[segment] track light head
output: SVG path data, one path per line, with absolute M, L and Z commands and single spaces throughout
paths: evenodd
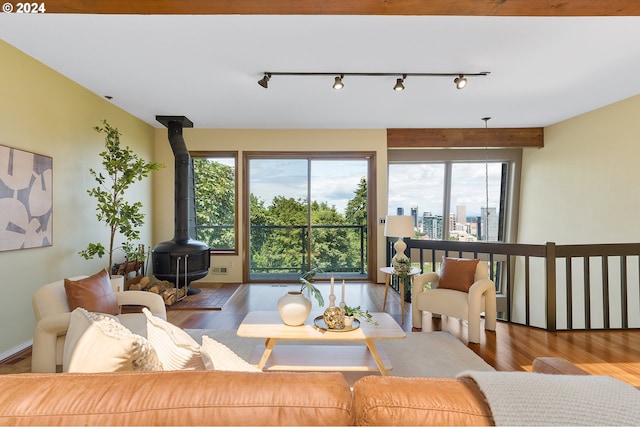
M 467 84 L 467 79 L 463 76 L 465 75 L 460 74 L 458 78 L 457 76 L 454 80 L 454 84 L 455 83 L 457 89 L 463 89 Z
M 268 88 L 268 81 L 270 80 L 271 74 L 267 73 L 265 73 L 262 79 L 259 80 L 258 83 L 261 86 L 266 89 Z
M 402 78 L 398 78 L 396 81 L 396 83 L 393 88 L 396 91 L 401 91 L 405 89 L 404 85 L 403 84 L 405 77 L 406 79 L 406 74 L 403 74 Z
M 336 76 L 335 79 L 335 81 L 333 85 L 333 89 L 338 90 L 342 89 L 344 86 L 342 79 L 344 76 L 342 73 L 340 76 Z

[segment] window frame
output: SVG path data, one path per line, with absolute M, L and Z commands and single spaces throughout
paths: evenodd
M 239 185 L 238 178 L 239 174 L 238 167 L 238 159 L 239 155 L 238 151 L 191 151 L 189 155 L 193 158 L 232 158 L 234 161 L 234 238 L 234 249 L 216 249 L 210 248 L 210 254 L 221 255 L 239 255 L 239 250 L 238 246 L 239 240 L 239 190 Z M 194 191 L 195 189 L 195 169 L 193 174 L 194 184 Z M 194 215 L 196 209 L 194 199 Z
M 375 263 L 377 256 L 377 230 L 375 218 L 377 217 L 377 208 L 376 151 L 249 151 L 243 151 L 243 158 L 243 229 L 245 233 L 243 239 L 246 250 L 243 251 L 243 282 L 256 282 L 249 277 L 250 263 L 249 259 L 250 253 L 250 236 L 248 232 L 250 221 L 250 190 L 249 186 L 250 178 L 250 161 L 254 159 L 271 159 L 286 158 L 314 160 L 366 160 L 368 165 L 367 186 L 367 210 L 368 214 L 367 231 L 368 240 L 367 267 L 368 280 L 374 280 L 376 272 Z
M 517 238 L 517 231 L 519 211 L 519 199 L 523 148 L 508 148 L 504 149 L 388 149 L 387 165 L 397 164 L 444 163 L 445 169 L 443 203 L 444 210 L 451 210 L 450 202 L 451 194 L 451 168 L 452 163 L 476 162 L 502 162 L 507 163 L 507 179 L 505 188 L 501 189 L 504 196 L 504 210 L 503 214 L 504 222 L 502 230 L 503 236 L 503 242 L 514 243 Z M 443 239 L 449 239 L 448 212 L 443 212 Z

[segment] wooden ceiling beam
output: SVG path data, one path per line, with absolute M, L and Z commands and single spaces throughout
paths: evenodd
M 434 128 L 430 129 L 424 128 L 417 129 L 393 128 L 387 130 L 387 148 L 394 148 L 507 148 L 544 147 L 543 128 Z
M 48 13 L 95 14 L 188 14 L 203 15 L 214 14 L 299 15 L 406 15 L 523 16 L 640 16 L 640 1 L 636 0 L 348 0 L 155 0 L 45 0 L 44 4 Z

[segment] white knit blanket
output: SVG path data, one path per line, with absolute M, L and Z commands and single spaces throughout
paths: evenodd
M 601 425 L 605 426 L 622 425 L 640 425 L 640 391 L 628 384 L 610 377 L 584 375 L 556 375 L 522 372 L 493 372 L 465 371 L 458 375 L 472 378 L 478 385 L 485 397 L 497 426 L 547 425 Z

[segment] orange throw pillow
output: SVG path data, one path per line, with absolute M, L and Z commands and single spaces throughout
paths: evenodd
M 119 308 L 115 294 L 107 271 L 105 269 L 89 277 L 77 280 L 64 279 L 64 284 L 68 302 L 71 311 L 79 307 L 83 308 L 90 312 L 104 313 L 115 315 L 119 315 Z
M 440 278 L 438 288 L 450 289 L 464 292 L 468 292 L 475 281 L 475 274 L 477 266 L 480 260 L 475 259 L 448 258 L 444 257 L 441 269 Z

